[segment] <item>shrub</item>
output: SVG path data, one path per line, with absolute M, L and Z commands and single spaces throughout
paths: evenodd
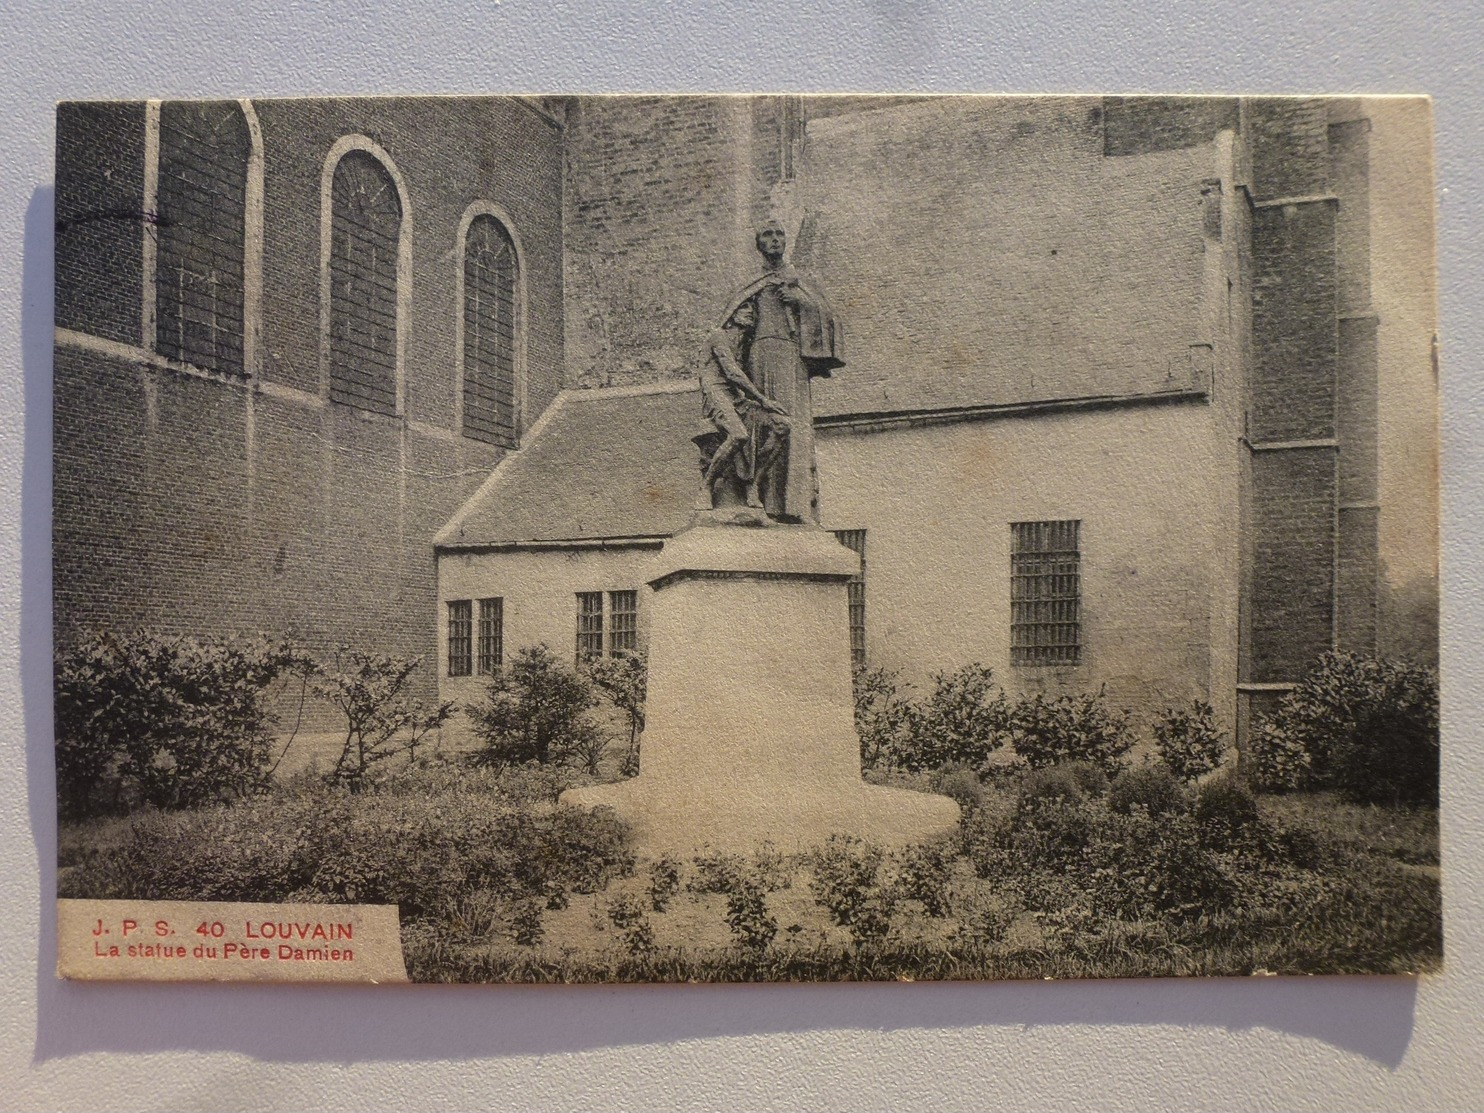
M 959 804 L 962 812 L 978 808 L 982 805 L 984 796 L 983 784 L 975 770 L 951 767 L 941 771 L 932 781 L 932 787 L 935 792 L 949 797 Z
M 1226 737 L 1216 727 L 1214 710 L 1209 703 L 1197 699 L 1186 709 L 1169 708 L 1154 724 L 1155 744 L 1161 760 L 1177 777 L 1189 783 L 1218 767 L 1226 748 Z
M 544 915 L 542 902 L 532 897 L 525 897 L 517 900 L 512 904 L 510 914 L 510 929 L 512 941 L 520 945 L 534 945 L 540 942 L 544 933 Z
M 345 721 L 345 736 L 331 776 L 343 779 L 353 793 L 361 790 L 374 766 L 395 756 L 405 754 L 410 764 L 416 760 L 418 748 L 429 733 L 439 728 L 453 713 L 455 705 L 450 701 L 427 705 L 420 699 L 406 695 L 407 682 L 422 660 L 370 653 L 343 645 L 338 646 L 333 664 L 311 682 L 315 692 L 338 710 Z
M 1052 796 L 1022 800 L 1016 811 L 1013 823 L 1002 830 L 1000 847 L 1006 851 L 1013 868 L 1058 871 L 1080 868 L 1093 832 L 1096 814 L 1082 799 Z
M 608 901 L 606 913 L 608 919 L 618 931 L 622 944 L 630 954 L 638 956 L 648 954 L 655 949 L 653 928 L 641 902 L 634 896 L 625 894 Z
M 649 891 L 652 909 L 657 912 L 664 912 L 671 898 L 680 890 L 680 863 L 669 855 L 663 855 L 649 865 Z
M 1091 869 L 1087 888 L 1094 909 L 1105 917 L 1123 920 L 1163 919 L 1180 922 L 1215 912 L 1230 905 L 1236 889 L 1215 855 L 1203 846 L 1189 815 L 1135 811 L 1124 813 L 1110 811 L 1089 842 L 1087 857 Z M 1117 780 L 1110 790 L 1110 800 L 1118 788 Z M 1168 783 L 1180 787 L 1167 772 Z
M 1069 765 L 1055 765 L 1045 768 L 1035 768 L 1027 770 L 1022 778 L 1017 799 L 1017 810 L 1022 812 L 1036 808 L 1044 801 L 1055 800 L 1076 802 L 1083 798 L 1084 792 L 1081 782 Z
M 1336 789 L 1355 802 L 1437 805 L 1439 778 L 1439 711 L 1437 681 L 1433 671 L 1408 663 L 1344 653 L 1325 654 L 1304 681 L 1284 698 L 1275 714 L 1254 733 L 1252 772 L 1259 786 L 1271 791 Z
M 1255 799 L 1249 789 L 1236 777 L 1223 775 L 1207 781 L 1197 789 L 1192 816 L 1204 842 L 1217 847 L 1229 846 L 1256 830 L 1260 822 L 1260 813 Z
M 743 877 L 728 895 L 726 921 L 732 933 L 742 947 L 754 951 L 766 949 L 777 934 L 778 925 L 767 909 L 764 889 L 755 879 Z
M 594 659 L 587 664 L 587 676 L 625 716 L 629 731 L 628 746 L 620 771 L 626 776 L 638 775 L 639 767 L 640 738 L 645 727 L 645 709 L 647 690 L 647 658 L 641 654 L 620 652 L 611 657 Z
M 746 861 L 742 856 L 713 850 L 704 846 L 692 859 L 695 869 L 695 875 L 687 884 L 688 889 L 695 893 L 727 893 L 734 889 L 746 870 Z
M 483 702 L 467 708 L 476 735 L 484 744 L 475 761 L 496 768 L 529 762 L 547 763 L 577 759 L 580 764 L 590 764 L 587 754 L 599 743 L 599 730 L 588 714 L 598 704 L 593 685 L 587 677 L 562 664 L 546 645 L 524 648 L 492 681 Z
M 901 898 L 918 900 L 929 917 L 941 917 L 947 915 L 949 904 L 949 891 L 952 851 L 950 846 L 942 842 L 932 842 L 909 847 L 899 853 L 896 869 L 896 891 Z
M 1085 761 L 1095 764 L 1111 777 L 1122 767 L 1124 756 L 1133 745 L 1127 713 L 1108 708 L 1104 690 L 1100 688 L 1097 693 L 1059 696 L 1050 700 L 1040 694 L 1018 700 L 1006 712 L 1006 731 L 1016 753 L 1033 767 L 1044 767 L 1065 762 Z
M 933 769 L 952 763 L 978 766 L 1004 743 L 1007 700 L 994 683 L 992 670 L 978 664 L 971 664 L 955 672 L 934 674 L 934 690 L 921 702 L 910 724 L 910 735 L 904 744 L 900 766 L 911 771 Z
M 976 895 L 962 904 L 956 911 L 958 922 L 956 934 L 971 943 L 982 945 L 990 945 L 1002 942 L 1015 918 L 1015 910 L 1009 904 Z
M 336 903 L 391 903 L 399 905 L 404 920 L 443 916 L 463 895 L 483 889 L 499 900 L 548 900 L 554 891 L 592 893 L 634 870 L 625 827 L 610 811 L 527 805 L 493 794 L 477 775 L 469 784 L 428 795 L 413 777 L 410 788 L 393 776 L 357 795 L 338 787 L 287 799 L 270 796 L 182 813 L 147 813 L 134 820 L 131 838 L 81 862 L 65 876 L 62 895 L 94 898 L 259 901 L 303 900 Z
M 881 668 L 859 668 L 853 673 L 854 721 L 860 745 L 862 767 L 867 770 L 899 765 L 908 758 L 912 740 L 917 731 L 918 710 L 911 699 L 901 694 L 898 673 Z
M 247 794 L 263 785 L 269 760 L 275 719 L 264 706 L 264 689 L 280 676 L 309 669 L 309 658 L 286 643 L 238 643 L 185 637 L 169 638 L 141 631 L 126 637 L 104 633 L 56 656 L 54 680 L 58 806 L 63 817 L 76 818 L 122 810 L 133 796 L 159 808 L 188 808 Z
M 1108 790 L 1107 803 L 1109 811 L 1127 816 L 1137 805 L 1153 817 L 1182 813 L 1188 809 L 1189 803 L 1184 788 L 1171 772 L 1161 764 L 1149 764 L 1126 769 L 1113 780 Z
M 834 923 L 849 930 L 857 943 L 882 937 L 888 932 L 897 897 L 889 886 L 881 884 L 879 876 L 884 859 L 881 849 L 852 836 L 835 835 L 814 852 L 811 890 L 817 903 L 828 911 Z
M 1109 777 L 1100 766 L 1089 761 L 1079 760 L 1061 763 L 1050 768 L 1064 770 L 1074 779 L 1084 795 L 1089 798 L 1098 798 L 1105 795 L 1109 786 Z

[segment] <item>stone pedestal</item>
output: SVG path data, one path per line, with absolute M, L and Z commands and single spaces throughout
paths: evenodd
M 782 850 L 804 849 L 840 832 L 889 846 L 915 842 L 952 830 L 958 819 L 957 804 L 945 797 L 868 785 L 860 777 L 859 744 L 854 728 L 846 580 L 858 571 L 858 557 L 817 527 L 716 525 L 695 527 L 672 538 L 659 553 L 651 576 L 649 674 L 640 774 L 625 782 L 568 790 L 562 801 L 586 807 L 611 806 L 632 826 L 642 851 L 687 853 L 704 844 L 738 852 L 768 839 Z

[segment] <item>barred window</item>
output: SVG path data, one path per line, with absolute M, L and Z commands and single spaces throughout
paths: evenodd
M 1062 665 L 1079 663 L 1081 653 L 1079 520 L 1012 523 L 1011 576 L 1011 663 L 1015 665 Z
M 604 647 L 603 630 L 603 592 L 577 592 L 577 617 L 576 658 L 579 663 L 603 656 Z
M 466 239 L 464 297 L 463 435 L 506 448 L 515 448 L 516 252 L 508 231 L 494 216 L 480 215 L 470 223 Z
M 470 676 L 472 663 L 472 605 L 470 600 L 448 601 L 448 675 L 452 677 Z
M 396 370 L 399 237 L 403 215 L 396 185 L 386 167 L 368 151 L 350 150 L 338 163 L 333 175 L 330 266 L 330 399 L 387 415 L 396 413 Z
M 480 675 L 493 675 L 501 670 L 503 663 L 503 597 L 479 599 L 479 612 L 477 670 Z
M 609 641 L 610 655 L 622 652 L 636 652 L 638 647 L 637 602 L 639 593 L 635 590 L 609 592 L 610 616 L 610 630 Z
M 243 375 L 245 218 L 247 166 L 250 150 L 248 126 L 240 105 L 230 101 L 166 102 L 160 106 L 155 294 L 156 312 L 156 349 L 161 355 L 201 368 L 232 375 Z
M 866 621 L 865 580 L 866 556 L 866 531 L 862 529 L 834 531 L 838 541 L 859 555 L 861 563 L 860 571 L 847 582 L 851 655 L 853 668 L 864 667 L 866 659 L 865 625 Z

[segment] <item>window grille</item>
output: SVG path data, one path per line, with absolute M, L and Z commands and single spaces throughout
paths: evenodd
M 504 226 L 492 216 L 482 215 L 471 221 L 466 238 L 464 300 L 463 435 L 506 448 L 515 448 L 516 256 L 513 241 Z
M 501 670 L 503 663 L 503 598 L 496 597 L 479 600 L 479 613 L 477 670 L 480 675 L 493 675 Z
M 241 106 L 231 101 L 165 102 L 160 109 L 156 237 L 156 350 L 166 357 L 204 369 L 231 375 L 243 375 L 245 217 L 247 167 L 251 143 Z
M 637 652 L 638 646 L 637 604 L 638 594 L 636 590 L 614 591 L 609 593 L 610 613 L 610 654 L 617 654 L 621 652 Z
M 396 370 L 399 237 L 403 215 L 396 185 L 383 164 L 367 151 L 351 150 L 339 161 L 333 175 L 330 268 L 330 399 L 388 415 L 396 414 Z
M 582 592 L 577 594 L 577 619 L 576 658 L 579 663 L 603 656 L 604 649 L 603 632 L 603 592 Z
M 866 639 L 865 635 L 866 613 L 865 584 L 866 550 L 866 531 L 862 529 L 835 531 L 836 540 L 861 556 L 861 569 L 847 583 L 851 655 L 853 668 L 862 668 L 866 660 Z
M 1079 520 L 1012 523 L 1011 578 L 1011 663 L 1015 665 L 1064 665 L 1080 663 L 1081 652 Z
M 472 653 L 472 606 L 470 600 L 448 601 L 448 674 L 451 678 L 471 675 Z

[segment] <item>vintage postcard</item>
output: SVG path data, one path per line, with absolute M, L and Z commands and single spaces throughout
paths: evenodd
M 893 980 L 1430 972 L 1443 964 L 1439 853 L 1437 374 L 1430 103 L 1425 98 L 780 96 L 507 96 L 62 103 L 57 114 L 53 573 L 59 864 L 59 974 L 82 979 L 423 982 Z

